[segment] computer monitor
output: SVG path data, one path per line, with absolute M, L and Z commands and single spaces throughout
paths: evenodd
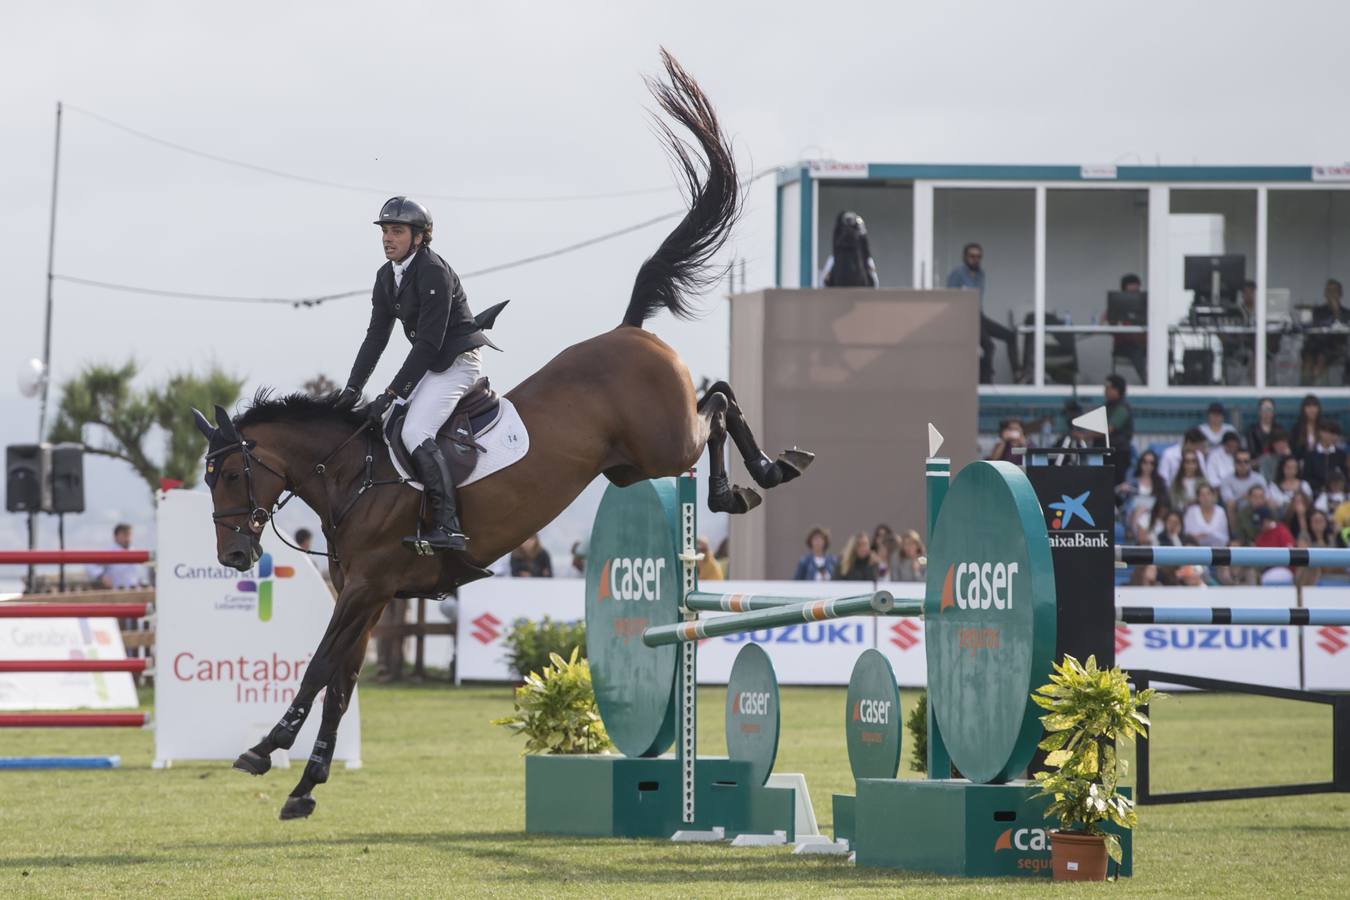
M 1107 320 L 1110 324 L 1142 326 L 1147 325 L 1147 292 L 1109 291 L 1107 297 Z
M 1185 256 L 1184 261 L 1184 288 L 1194 292 L 1196 303 L 1202 305 L 1207 302 L 1212 305 L 1223 303 L 1235 303 L 1245 277 L 1245 256 L 1241 254 L 1227 254 L 1204 256 Z M 1219 297 L 1212 296 L 1217 275 Z

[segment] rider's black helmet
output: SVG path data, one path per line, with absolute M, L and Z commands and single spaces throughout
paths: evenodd
M 403 224 L 415 229 L 430 231 L 433 224 L 431 215 L 427 209 L 416 201 L 403 196 L 396 196 L 385 202 L 380 211 L 378 219 L 373 223 L 378 225 L 389 224 Z

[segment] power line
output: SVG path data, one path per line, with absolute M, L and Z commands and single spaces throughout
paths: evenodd
M 290 305 L 296 308 L 315 307 L 329 301 L 367 295 L 370 289 L 366 289 L 295 298 L 227 295 L 180 291 L 123 284 L 54 273 L 52 279 L 94 288 L 148 296 L 232 303 Z M 564 255 L 632 233 L 688 213 L 688 209 L 678 209 L 562 247 L 461 274 L 461 278 L 466 279 L 492 274 Z M 778 171 L 778 167 L 771 167 L 753 175 L 742 183 L 742 188 Z
M 67 104 L 65 108 L 82 114 L 103 124 L 146 141 L 183 153 L 215 162 L 279 178 L 322 187 L 386 196 L 400 193 L 383 188 L 349 184 L 305 176 L 219 155 L 173 142 L 131 127 L 86 109 Z M 429 199 L 471 203 L 534 203 L 571 202 L 610 199 L 661 194 L 675 190 L 674 186 L 658 187 L 568 195 L 508 196 L 461 195 L 418 192 L 415 196 Z

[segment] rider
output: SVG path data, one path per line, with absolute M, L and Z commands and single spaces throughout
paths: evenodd
M 458 277 L 442 257 L 430 249 L 434 222 L 426 207 L 402 195 L 385 202 L 375 223 L 380 226 L 386 263 L 378 270 L 373 291 L 371 320 L 345 387 L 336 402 L 340 409 L 354 406 L 388 342 L 395 320 L 399 320 L 413 348 L 389 387 L 360 410 L 377 426 L 395 399 L 406 399 L 409 408 L 400 434 L 433 510 L 433 528 L 421 537 L 434 551 L 465 550 L 468 540 L 459 522 L 448 464 L 434 439 L 463 395 L 481 375 L 480 347 L 492 344 L 475 321 Z

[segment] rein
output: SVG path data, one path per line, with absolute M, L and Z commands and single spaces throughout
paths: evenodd
M 403 478 L 375 480 L 373 476 L 375 444 L 372 423 L 363 425 L 324 457 L 295 487 L 291 487 L 289 478 L 254 454 L 258 442 L 242 438 L 208 453 L 205 458 L 209 462 L 225 458 L 237 451 L 243 455 L 243 469 L 249 505 L 213 512 L 212 517 L 217 527 L 224 528 L 238 534 L 246 534 L 242 526 L 221 521 L 246 514 L 248 528 L 252 535 L 261 534 L 270 522 L 275 535 L 287 546 L 305 554 L 326 557 L 333 562 L 341 562 L 334 547 L 338 527 L 362 496 L 372 487 L 402 484 L 407 480 Z M 353 496 L 341 509 L 332 513 L 328 530 L 333 536 L 329 552 L 306 550 L 290 542 L 276 527 L 275 515 L 297 495 L 297 489 L 313 476 L 323 477 L 331 460 L 364 432 L 367 438 L 364 477 Z M 282 481 L 284 493 L 267 510 L 258 504 L 255 494 L 252 467 L 255 463 Z

